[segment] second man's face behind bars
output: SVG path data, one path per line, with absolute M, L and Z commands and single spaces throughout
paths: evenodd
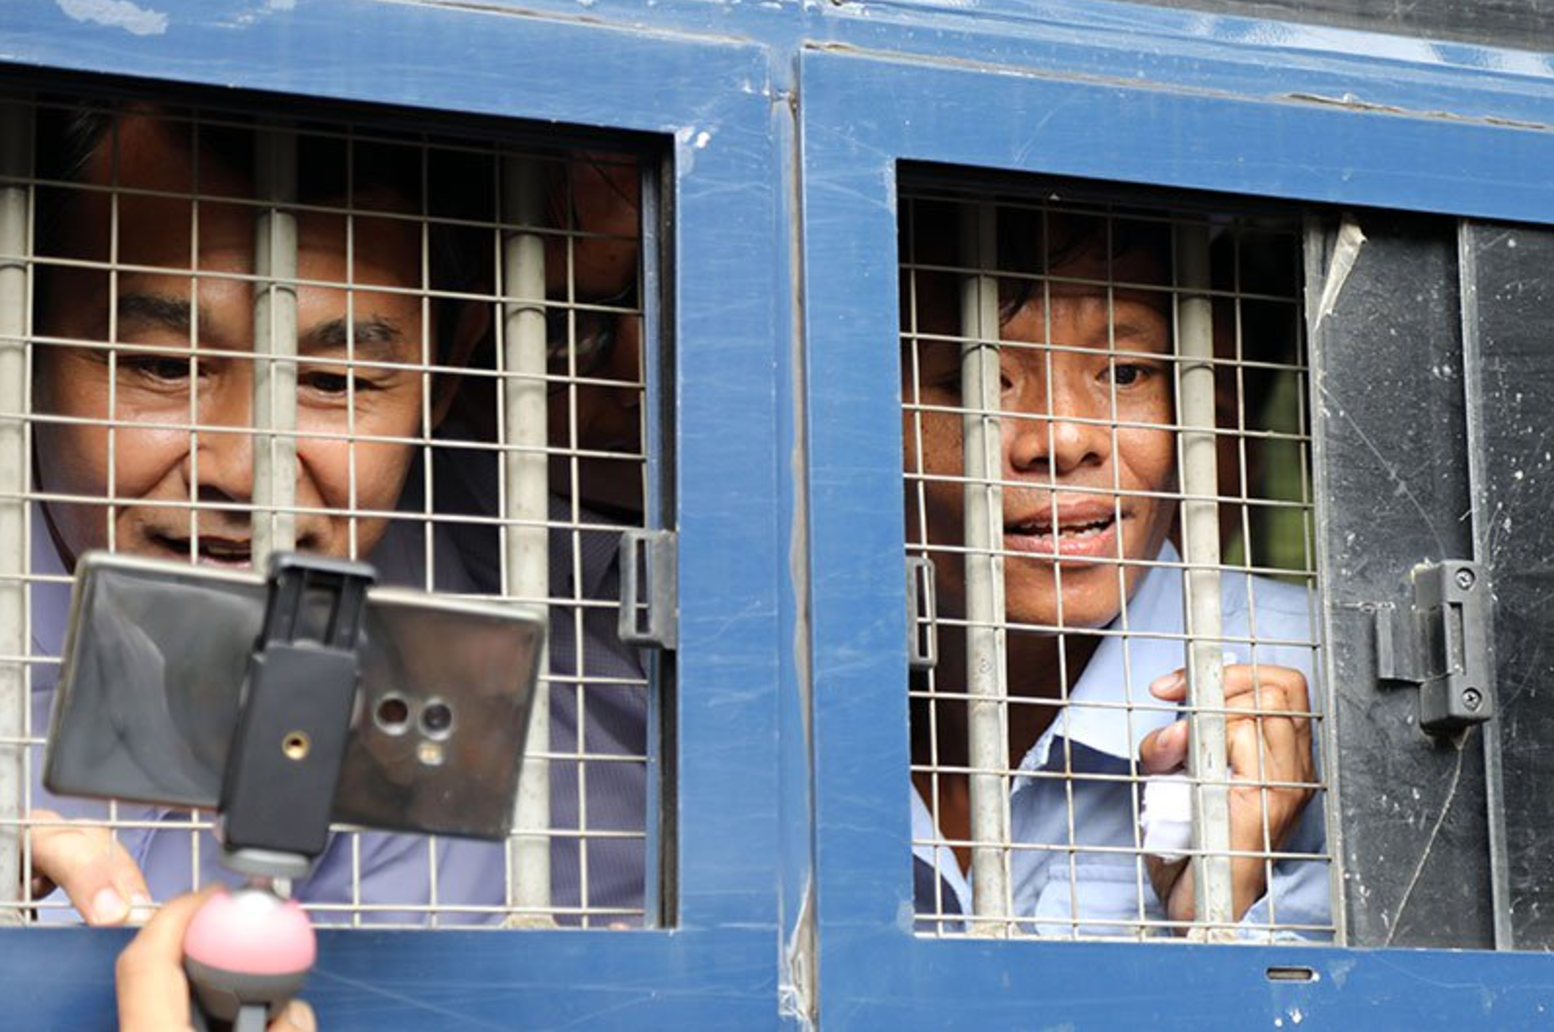
M 249 176 L 205 152 L 192 155 L 186 127 L 148 115 L 126 115 L 97 145 L 80 176 L 84 185 L 173 192 L 183 198 L 73 190 L 45 252 L 119 266 L 114 274 L 99 268 L 51 268 L 40 308 L 39 333 L 88 342 L 40 347 L 35 376 L 37 411 L 62 418 L 36 428 L 39 479 L 44 490 L 114 502 L 49 504 L 51 522 L 67 563 L 96 546 L 161 557 L 241 564 L 250 560 L 255 441 L 253 433 L 255 206 L 211 198 L 252 198 Z M 303 212 L 297 219 L 298 278 L 353 286 L 297 288 L 297 507 L 296 534 L 298 548 L 331 555 L 368 554 L 387 526 L 384 518 L 351 518 L 352 511 L 394 511 L 413 455 L 411 440 L 427 430 L 429 377 L 415 367 L 423 361 L 422 264 L 420 228 L 415 221 L 355 215 L 348 233 L 344 215 Z M 350 200 L 357 210 L 413 212 L 411 201 L 382 186 L 359 189 Z
M 642 319 L 636 315 L 578 312 L 569 320 L 564 309 L 552 309 L 551 376 L 548 436 L 553 447 L 575 448 L 583 454 L 574 462 L 553 460 L 548 464 L 552 492 L 574 498 L 598 512 L 612 514 L 630 523 L 640 520 L 643 507 L 641 406 L 643 389 Z M 569 164 L 565 181 L 552 192 L 555 224 L 584 231 L 576 239 L 553 234 L 546 239 L 547 288 L 552 298 L 568 298 L 568 280 L 576 300 L 619 308 L 637 308 L 640 217 L 640 174 L 635 162 L 604 154 L 585 153 Z
M 1006 278 L 1001 285 L 999 376 L 987 407 L 998 419 L 1002 511 L 991 544 L 1004 552 L 1006 613 L 1011 622 L 1064 627 L 1101 627 L 1115 619 L 1145 568 L 1116 562 L 1155 559 L 1173 523 L 1176 507 L 1162 495 L 1176 490 L 1169 294 L 1148 288 L 1166 277 L 1163 262 L 1149 240 L 1108 255 L 1107 232 L 1101 220 L 1077 219 L 1069 226 L 1054 219 L 1049 231 L 1072 233 L 1076 242 L 1050 251 L 1047 280 Z M 923 409 L 904 412 L 907 470 L 924 474 L 921 500 L 908 482 L 908 539 L 956 549 L 965 545 L 962 350 L 961 342 L 918 339 L 914 385 L 912 355 L 903 354 L 904 395 Z M 956 320 L 958 277 L 919 272 L 915 305 L 920 334 L 963 336 Z M 965 608 L 964 566 L 954 554 L 935 554 L 946 609 L 959 616 Z

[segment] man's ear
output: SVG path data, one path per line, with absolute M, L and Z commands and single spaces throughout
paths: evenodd
M 467 302 L 460 307 L 457 326 L 449 352 L 441 365 L 454 369 L 461 369 L 467 366 L 477 346 L 491 330 L 491 308 L 489 304 L 477 302 Z M 432 427 L 440 426 L 447 416 L 463 378 L 458 372 L 445 372 L 438 375 L 435 382 L 432 415 Z

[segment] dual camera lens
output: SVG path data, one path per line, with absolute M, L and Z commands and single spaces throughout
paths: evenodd
M 374 711 L 374 722 L 381 731 L 394 735 L 403 734 L 410 726 L 412 719 L 412 707 L 406 699 L 397 695 L 387 695 L 379 701 Z M 421 732 L 430 738 L 443 738 L 451 731 L 454 721 L 454 711 L 446 702 L 434 698 L 424 703 L 415 718 Z

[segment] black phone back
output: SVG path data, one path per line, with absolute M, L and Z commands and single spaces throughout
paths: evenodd
M 98 553 L 81 559 L 45 762 L 44 785 L 54 794 L 91 796 L 208 809 L 216 807 L 251 653 L 262 627 L 267 588 L 261 577 Z M 498 838 L 510 831 L 512 806 L 545 631 L 544 617 L 506 605 L 448 600 L 396 589 L 371 590 L 359 651 L 360 688 L 333 809 L 335 820 L 393 830 Z

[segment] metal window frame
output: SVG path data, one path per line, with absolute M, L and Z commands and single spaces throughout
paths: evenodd
M 1532 955 L 1298 947 L 942 941 L 914 936 L 908 783 L 885 772 L 907 770 L 907 644 L 900 622 L 880 616 L 904 611 L 899 358 L 891 327 L 897 323 L 895 170 L 900 162 L 923 162 L 1314 202 L 1538 222 L 1554 222 L 1554 199 L 1538 179 L 1554 153 L 1554 135 L 1541 128 L 1554 120 L 1554 61 L 1532 55 L 1295 27 L 1247 19 L 1174 16 L 1153 9 L 1075 1 L 1035 15 L 995 0 L 972 17 L 892 10 L 900 35 L 875 29 L 868 48 L 815 48 L 801 59 L 801 116 L 811 577 L 820 1012 L 835 1027 L 935 1028 L 950 1014 L 968 1025 L 1152 1023 L 1185 1015 L 1208 1027 L 1299 1021 L 1469 1022 L 1487 1013 L 1478 986 L 1494 986 L 1494 1020 L 1531 1020 L 1549 1006 L 1554 984 L 1544 961 Z M 940 35 L 912 32 L 934 22 Z
M 665 928 L 632 932 L 325 932 L 307 995 L 330 1028 L 381 1027 L 385 1005 L 408 1027 L 495 1023 L 551 1028 L 629 1011 L 648 1025 L 708 1024 L 750 1028 L 772 1020 L 777 996 L 777 828 L 774 812 L 749 801 L 776 798 L 779 763 L 776 739 L 778 512 L 775 481 L 777 414 L 769 373 L 786 341 L 783 308 L 769 288 L 784 276 L 773 169 L 781 161 L 770 132 L 771 102 L 766 52 L 750 43 L 634 32 L 565 19 L 352 0 L 324 5 L 160 3 L 155 10 L 124 5 L 96 20 L 66 7 L 28 1 L 0 14 L 0 61 L 55 72 L 88 72 L 351 101 L 645 133 L 661 138 L 667 158 L 661 203 L 676 219 L 659 223 L 676 256 L 662 323 L 675 342 L 672 378 L 649 369 L 649 394 L 670 387 L 676 426 L 705 429 L 650 443 L 650 465 L 674 449 L 673 483 L 660 490 L 678 511 L 680 599 L 675 699 L 667 700 L 674 762 L 661 835 L 675 870 Z M 112 1024 L 112 961 L 128 934 L 80 929 L 22 929 L 0 933 L 7 1011 L 41 1027 L 97 1027 Z M 731 567 L 751 571 L 738 581 L 723 575 Z

